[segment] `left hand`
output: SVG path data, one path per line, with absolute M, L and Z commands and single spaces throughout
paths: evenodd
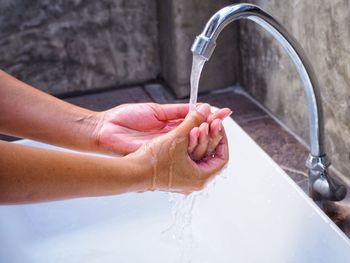
M 143 144 L 173 129 L 179 125 L 187 115 L 189 108 L 188 104 L 168 104 L 144 103 L 136 104 L 125 104 L 97 114 L 98 124 L 93 136 L 96 138 L 94 140 L 102 152 L 126 154 L 136 151 Z M 231 111 L 226 108 L 217 111 L 209 116 L 207 120 L 222 119 L 230 115 Z
M 227 164 L 229 156 L 227 139 L 224 129 L 222 128 L 220 140 L 213 151 L 211 156 L 206 156 L 201 159 L 196 161 L 191 158 L 188 152 L 188 148 L 190 139 L 189 132 L 195 128 L 199 128 L 202 124 L 206 122 L 210 112 L 209 104 L 203 104 L 195 110 L 189 113 L 179 126 L 168 133 L 158 137 L 150 142 L 146 143 L 135 152 L 125 157 L 133 162 L 142 164 L 143 169 L 147 170 L 152 176 L 147 176 L 148 179 L 146 188 L 140 191 L 152 190 L 167 191 L 186 194 L 203 189 L 210 180 Z

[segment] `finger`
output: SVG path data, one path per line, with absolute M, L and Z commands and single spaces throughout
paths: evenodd
M 211 177 L 216 174 L 227 164 L 229 157 L 228 143 L 227 139 L 224 128 L 222 131 L 222 138 L 215 150 L 215 152 L 213 156 L 209 156 L 203 159 L 197 163 L 199 168 L 205 173 L 206 173 L 208 177 Z
M 197 127 L 205 121 L 206 121 L 210 113 L 210 108 L 209 104 L 202 104 L 198 106 L 197 106 L 195 111 L 191 111 L 187 115 L 185 119 L 177 128 L 173 130 L 176 136 L 188 136 L 188 135 L 192 128 Z
M 219 143 L 215 150 L 215 156 L 216 156 L 221 159 L 226 160 L 228 160 L 228 142 L 225 130 L 222 124 L 222 131 L 221 129 L 222 138 Z
M 192 154 L 192 159 L 195 160 L 199 160 L 206 156 L 207 151 L 209 142 L 209 127 L 208 123 L 205 122 L 200 125 L 199 130 L 198 143 L 194 150 Z
M 219 109 L 212 114 L 208 117 L 208 123 L 210 123 L 214 120 L 216 119 L 220 119 L 222 120 L 227 117 L 231 115 L 232 113 L 232 111 L 228 108 L 221 108 L 223 109 Z
M 180 119 L 184 119 L 188 113 L 189 109 L 189 105 L 184 103 L 180 104 L 181 103 L 177 104 L 157 104 L 157 114 L 157 118 L 162 121 L 173 120 Z
M 194 150 L 198 143 L 199 132 L 199 128 L 197 127 L 196 127 L 194 128 L 190 131 L 189 139 L 188 152 L 190 155 Z
M 221 130 L 222 132 L 222 120 L 220 119 L 216 119 L 210 124 L 209 139 L 209 143 L 208 148 L 207 155 L 211 155 L 215 150 L 215 149 L 218 145 L 222 137 Z

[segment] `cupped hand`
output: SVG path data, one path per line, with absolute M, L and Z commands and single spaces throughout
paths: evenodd
M 159 136 L 169 132 L 179 125 L 187 115 L 189 109 L 188 104 L 167 104 L 143 103 L 137 104 L 125 104 L 97 114 L 98 123 L 94 134 L 94 141 L 100 151 L 112 153 L 127 154 L 136 151 L 142 145 Z M 210 113 L 205 121 L 209 121 L 208 125 L 214 124 L 219 119 L 223 119 L 232 113 L 229 109 L 225 108 L 216 111 L 212 114 Z M 192 146 L 195 151 L 194 157 L 197 159 L 203 155 L 203 146 L 198 150 L 196 145 L 202 145 L 204 140 L 196 140 L 192 134 Z M 202 134 L 198 131 L 198 136 Z M 205 132 L 202 128 L 202 133 Z M 217 125 L 216 123 L 213 127 Z
M 193 160 L 200 160 L 207 156 L 213 155 L 217 146 L 218 146 L 220 142 L 223 137 L 224 129 L 222 125 L 222 119 L 214 119 L 211 123 L 206 122 L 202 123 L 199 127 L 195 127 L 190 131 L 189 140 L 188 152 Z
M 152 174 L 148 190 L 157 190 L 183 193 L 187 194 L 202 189 L 212 178 L 216 174 L 224 167 L 228 160 L 228 145 L 224 129 L 221 130 L 222 137 L 210 156 L 208 156 L 196 161 L 192 159 L 188 152 L 189 140 L 189 133 L 193 128 L 200 127 L 207 119 L 210 113 L 210 109 L 208 105 L 204 104 L 199 106 L 198 110 L 190 113 L 180 125 L 168 133 L 158 137 L 142 146 L 139 150 L 129 156 L 128 158 L 137 158 L 139 162 L 151 166 L 150 170 Z

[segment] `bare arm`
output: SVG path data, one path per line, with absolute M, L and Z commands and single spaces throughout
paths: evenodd
M 57 200 L 69 198 L 89 196 L 111 195 L 129 192 L 139 192 L 151 190 L 159 190 L 188 193 L 202 188 L 228 161 L 228 148 L 225 133 L 212 157 L 206 158 L 196 162 L 191 159 L 188 154 L 189 133 L 193 128 L 198 127 L 207 119 L 210 109 L 208 105 L 202 105 L 197 112 L 191 112 L 181 124 L 170 132 L 159 137 L 142 146 L 135 152 L 123 157 L 104 158 L 39 149 L 0 141 L 0 204 L 22 203 Z
M 146 103 L 121 105 L 106 111 L 100 112 L 91 111 L 65 102 L 38 90 L 14 78 L 0 70 L 0 132 L 6 134 L 40 141 L 69 148 L 85 151 L 126 154 L 136 151 L 143 144 L 174 129 L 188 113 L 188 104 L 164 104 Z M 216 146 L 221 136 L 218 131 L 221 125 L 221 120 L 230 115 L 231 111 L 226 107 L 217 111 L 209 116 L 207 128 L 203 126 L 191 133 L 191 149 L 189 149 L 195 159 L 199 159 L 206 154 L 207 150 L 211 152 Z M 210 138 L 207 144 L 208 139 L 208 133 Z
M 153 169 L 149 164 L 134 160 L 134 156 L 106 158 L 66 153 L 34 148 L 0 141 L 0 204 L 27 203 L 42 201 L 48 201 L 79 197 L 109 195 L 119 194 L 129 192 L 136 192 L 149 190 L 151 187 Z
M 96 126 L 96 120 L 94 117 L 94 112 L 65 102 L 38 90 L 16 79 L 4 72 L 0 70 L 0 132 L 20 137 L 38 140 L 48 143 L 81 150 L 86 151 L 96 151 L 98 150 L 92 134 Z

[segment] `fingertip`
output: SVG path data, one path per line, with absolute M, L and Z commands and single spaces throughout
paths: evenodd
M 198 143 L 199 132 L 199 128 L 197 127 L 194 128 L 190 131 L 189 138 L 188 153 L 192 153 L 197 145 Z
M 218 123 L 219 126 L 218 131 L 221 132 L 222 132 L 223 128 L 222 120 L 219 120 L 219 125 Z
M 233 112 L 231 109 L 227 108 L 223 108 L 222 111 L 225 113 L 226 117 L 231 115 Z
M 206 119 L 207 119 L 210 113 L 210 105 L 206 103 L 202 103 L 204 104 L 200 104 L 196 106 L 196 111 L 202 115 L 206 121 Z
M 231 109 L 227 108 L 220 109 L 220 112 L 221 110 L 220 114 L 222 118 L 223 119 L 229 116 L 233 113 Z
M 222 120 L 231 115 L 232 113 L 232 111 L 228 108 L 221 108 L 223 109 L 219 109 L 214 112 L 214 113 L 209 115 L 208 119 L 208 123 L 210 123 L 216 119 L 222 119 Z
M 203 138 L 207 135 L 209 135 L 209 127 L 208 123 L 205 122 L 203 123 L 199 126 L 200 134 L 201 132 L 200 137 Z
M 205 155 L 206 154 L 209 142 L 209 125 L 206 123 L 202 123 L 199 127 L 199 133 L 198 140 L 197 144 L 192 153 L 192 159 L 196 161 L 202 159 Z
M 184 120 L 174 131 L 174 133 L 178 136 L 187 136 L 191 130 L 195 127 L 197 127 L 206 121 L 210 111 L 210 108 L 208 104 L 203 104 L 196 106 L 196 111 L 190 111 L 189 113 Z
M 210 133 L 211 137 L 214 137 L 221 131 L 222 127 L 221 129 L 222 120 L 220 119 L 215 119 L 215 121 L 214 119 L 210 125 Z

